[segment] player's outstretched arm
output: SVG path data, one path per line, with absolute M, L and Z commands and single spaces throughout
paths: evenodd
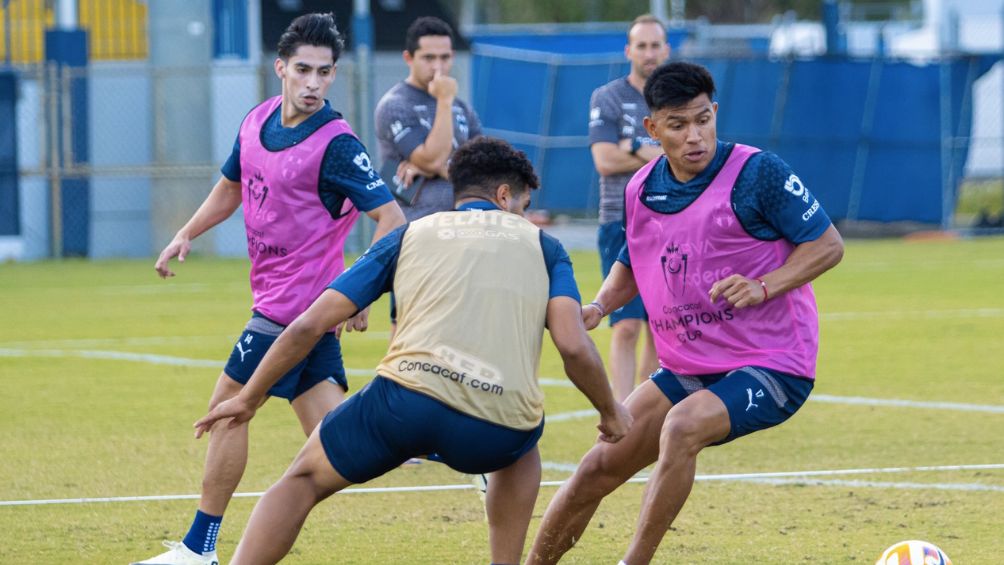
M 639 293 L 632 271 L 622 263 L 617 261 L 604 281 L 599 292 L 593 302 L 582 308 L 582 319 L 586 329 L 593 330 L 605 316 L 630 302 Z
M 626 408 L 614 398 L 608 382 L 601 358 L 594 344 L 587 334 L 582 322 L 581 308 L 576 300 L 565 296 L 557 296 L 549 301 L 547 309 L 547 323 L 552 339 L 563 361 L 566 374 L 576 387 L 585 395 L 600 414 L 600 440 L 615 443 L 626 435 L 631 426 L 632 419 Z
M 191 241 L 206 231 L 230 217 L 241 203 L 241 184 L 222 176 L 206 199 L 190 219 L 177 233 L 173 239 L 161 252 L 155 264 L 155 269 L 162 278 L 172 277 L 176 274 L 169 268 L 169 260 L 177 256 L 180 263 L 184 261 L 191 247 Z
M 194 424 L 196 438 L 210 430 L 215 422 L 227 418 L 232 418 L 231 427 L 249 421 L 263 402 L 269 389 L 285 374 L 308 354 L 325 332 L 337 324 L 342 323 L 357 311 L 357 306 L 342 293 L 328 289 L 302 314 L 284 329 L 264 357 L 248 382 L 236 396 L 219 404 Z

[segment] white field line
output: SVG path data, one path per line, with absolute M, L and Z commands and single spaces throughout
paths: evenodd
M 141 362 L 153 364 L 194 367 L 210 367 L 222 370 L 225 364 L 225 360 L 213 360 L 195 359 L 155 354 L 97 350 L 65 350 L 43 349 L 17 349 L 1 348 L 0 357 L 32 357 L 77 358 Z M 374 370 L 346 368 L 346 374 L 350 376 L 370 376 L 374 375 Z
M 545 415 L 545 422 L 548 423 L 571 421 L 593 417 L 599 414 L 595 409 L 585 409 L 571 412 L 560 413 L 552 415 Z
M 1004 414 L 1004 406 L 949 402 L 921 401 L 898 399 L 893 399 L 830 395 L 826 394 L 812 394 L 809 398 L 809 402 L 816 402 L 832 404 L 894 407 L 960 411 L 965 412 L 978 412 Z M 595 410 L 581 410 L 547 417 L 547 422 L 560 422 L 588 418 L 596 415 Z M 541 385 L 563 387 L 572 385 L 563 381 L 543 382 L 551 379 L 541 379 Z
M 902 482 L 883 482 L 848 480 L 791 479 L 749 479 L 742 482 L 772 485 L 828 486 L 849 487 L 856 488 L 860 487 L 917 490 L 940 490 L 1004 492 L 1004 486 L 999 486 L 974 483 L 924 483 Z
M 45 349 L 62 348 L 80 348 L 105 346 L 158 345 L 181 345 L 194 342 L 201 343 L 208 341 L 214 341 L 222 343 L 232 343 L 236 341 L 240 334 L 220 334 L 218 335 L 190 336 L 158 336 L 136 337 L 102 338 L 51 340 L 33 340 L 0 342 L 0 348 L 14 349 L 33 348 Z M 353 332 L 349 335 L 370 339 L 389 339 L 390 331 L 367 331 L 365 332 Z M 350 340 L 359 338 L 351 337 Z
M 130 337 L 50 340 L 31 340 L 4 342 L 0 343 L 0 347 L 9 349 L 36 348 L 44 349 L 65 348 L 80 348 L 110 346 L 153 345 L 182 345 L 190 343 L 201 343 L 209 341 L 234 342 L 238 337 L 237 333 L 228 335 L 172 336 Z
M 542 461 L 541 465 L 543 470 L 566 472 L 567 473 L 573 473 L 577 468 L 577 464 L 546 461 Z
M 0 350 L 0 357 L 37 357 L 60 358 L 78 358 L 141 362 L 164 365 L 195 367 L 211 367 L 222 368 L 225 363 L 219 360 L 202 360 L 155 354 L 97 350 L 70 350 L 48 349 L 19 349 L 5 348 Z
M 226 361 L 196 359 L 154 354 L 102 350 L 44 349 L 0 348 L 0 357 L 32 357 L 79 358 L 150 363 L 155 364 L 178 366 L 218 368 L 222 370 Z M 810 401 L 839 404 L 950 410 L 966 412 L 1004 413 L 1004 406 L 946 402 L 919 401 L 900 399 L 884 399 L 860 397 L 849 397 L 821 394 L 810 395 Z M 589 417 L 594 413 L 591 409 L 550 417 L 548 421 L 557 422 Z M 572 383 L 565 379 L 540 378 L 539 382 L 542 386 L 573 387 Z M 347 376 L 365 377 L 374 375 L 374 369 L 346 368 Z
M 980 308 L 976 309 L 928 310 L 894 311 L 834 312 L 823 312 L 819 316 L 822 321 L 848 321 L 871 320 L 936 320 L 970 318 L 997 318 L 1004 317 L 1004 308 Z
M 893 399 L 830 395 L 813 393 L 809 397 L 809 402 L 818 402 L 835 404 L 897 407 L 948 410 L 967 412 L 1004 413 L 1004 406 L 996 405 L 984 405 L 964 403 L 907 400 L 903 399 Z M 565 421 L 590 417 L 597 413 L 591 410 L 583 410 L 554 416 L 547 416 L 547 422 Z M 542 379 L 538 382 L 543 386 L 566 387 L 574 387 L 569 381 L 557 379 Z
M 990 405 L 980 405 L 964 403 L 904 400 L 898 399 L 881 399 L 862 397 L 850 397 L 821 394 L 813 394 L 809 396 L 810 401 L 841 404 L 917 408 L 951 410 L 970 412 L 1004 413 L 1004 406 Z
M 841 486 L 906 489 L 954 490 L 1004 492 L 1004 486 L 969 483 L 913 483 L 808 479 L 805 477 L 857 474 L 1004 469 L 1004 464 L 981 464 L 977 465 L 964 465 L 828 470 L 710 475 L 699 475 L 694 478 L 698 481 L 738 481 L 777 485 L 782 484 L 796 484 L 812 486 Z M 0 501 L 0 507 L 11 506 L 29 506 L 110 502 L 164 501 L 199 499 L 198 494 L 182 494 L 178 495 L 162 495 L 26 500 L 12 500 Z M 359 487 L 346 489 L 338 494 L 407 493 L 474 489 L 476 485 L 464 484 L 388 487 Z M 233 497 L 246 498 L 256 498 L 262 496 L 263 492 L 235 493 Z M 631 483 L 645 483 L 649 477 L 638 476 L 627 481 Z M 542 481 L 541 486 L 560 486 L 565 481 Z M 575 466 L 562 466 L 563 472 Z

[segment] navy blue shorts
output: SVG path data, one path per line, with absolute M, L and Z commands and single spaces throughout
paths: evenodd
M 475 474 L 489 473 L 512 465 L 536 445 L 543 432 L 544 423 L 529 431 L 514 430 L 466 415 L 433 398 L 406 388 L 385 377 L 377 376 L 367 385 L 328 414 L 321 423 L 320 439 L 329 460 L 340 475 L 354 483 L 366 482 L 398 467 L 412 457 L 436 454 L 439 461 L 462 473 Z
M 650 378 L 674 405 L 697 391 L 707 389 L 720 398 L 728 410 L 730 421 L 730 431 L 729 436 L 713 445 L 726 443 L 742 436 L 780 424 L 789 418 L 804 404 L 815 384 L 812 380 L 761 367 L 746 366 L 730 372 L 696 376 L 678 375 L 664 368 L 659 368 Z
M 625 232 L 622 222 L 617 221 L 600 225 L 598 235 L 598 243 L 601 262 L 601 268 L 604 279 L 608 276 L 626 240 Z M 608 322 L 611 326 L 625 319 L 634 319 L 647 321 L 648 319 L 640 294 L 624 306 L 610 313 Z
M 342 359 L 339 342 L 333 333 L 325 333 L 305 359 L 292 368 L 268 392 L 269 396 L 281 397 L 291 401 L 322 381 L 329 380 L 349 391 Z M 224 371 L 229 377 L 243 385 L 248 382 L 262 359 L 285 327 L 255 312 L 234 347 Z

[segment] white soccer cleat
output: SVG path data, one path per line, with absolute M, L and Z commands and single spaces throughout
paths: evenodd
M 488 487 L 488 480 L 486 474 L 477 474 L 472 476 L 472 481 L 478 493 L 479 498 L 481 499 L 482 503 L 486 503 L 486 495 Z
M 168 551 L 144 561 L 135 562 L 130 565 L 219 565 L 219 560 L 215 551 L 208 554 L 202 554 L 196 553 L 191 550 L 181 542 L 170 541 L 164 540 L 163 545 L 169 549 Z

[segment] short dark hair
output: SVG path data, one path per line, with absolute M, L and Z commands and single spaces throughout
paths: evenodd
M 672 61 L 659 66 L 650 76 L 646 82 L 644 89 L 644 97 L 650 112 L 654 112 L 660 109 L 676 107 L 686 104 L 703 93 L 712 100 L 715 92 L 715 87 L 713 79 L 708 69 L 701 65 L 680 61 Z
M 453 186 L 454 199 L 458 200 L 465 197 L 494 197 L 497 187 L 507 183 L 514 195 L 522 195 L 525 191 L 539 188 L 539 180 L 531 163 L 524 152 L 514 148 L 507 141 L 497 138 L 481 136 L 467 142 L 460 146 L 451 157 L 448 174 Z
M 419 41 L 421 37 L 428 36 L 448 36 L 453 42 L 453 31 L 450 25 L 440 18 L 429 16 L 417 18 L 407 29 L 405 40 L 405 50 L 413 56 L 419 47 Z
M 667 30 L 662 21 L 652 14 L 641 14 L 632 21 L 627 30 L 627 39 L 630 44 L 630 34 L 634 27 L 640 24 L 644 24 L 653 23 L 660 26 L 665 34 Z
M 344 41 L 336 26 L 335 19 L 333 13 L 310 13 L 295 18 L 286 29 L 280 38 L 277 46 L 278 56 L 284 60 L 288 60 L 296 51 L 299 46 L 304 45 L 323 47 L 329 47 L 332 51 L 334 62 L 338 60 L 344 47 Z

